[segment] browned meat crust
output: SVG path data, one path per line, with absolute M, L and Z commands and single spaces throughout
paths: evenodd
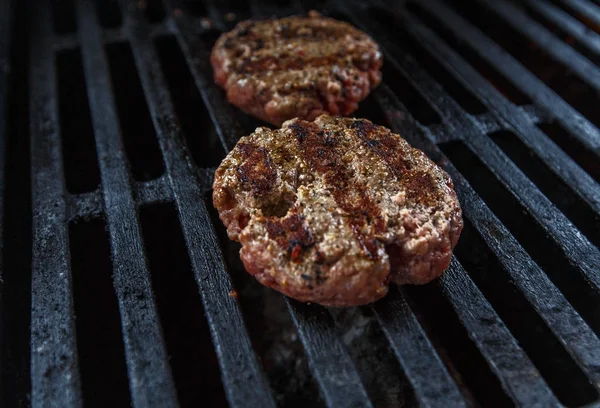
M 286 120 L 296 117 L 311 120 L 324 113 L 347 115 L 357 109 L 358 105 L 381 80 L 382 57 L 377 45 L 369 36 L 346 23 L 327 18 L 311 11 L 308 17 L 295 16 L 276 20 L 240 22 L 233 31 L 223 34 L 217 41 L 211 53 L 211 61 L 217 83 L 226 89 L 228 100 L 246 112 L 266 121 L 279 126 Z
M 324 115 L 312 122 L 295 119 L 285 122 L 281 130 L 259 128 L 250 136 L 242 138 L 221 164 L 215 174 L 213 200 L 231 239 L 242 243 L 241 258 L 247 270 L 262 283 L 297 299 L 332 306 L 348 306 L 369 303 L 387 294 L 389 282 L 423 284 L 442 274 L 447 267 L 462 227 L 461 210 L 450 177 L 420 151 L 411 147 L 399 136 L 364 119 L 335 118 Z

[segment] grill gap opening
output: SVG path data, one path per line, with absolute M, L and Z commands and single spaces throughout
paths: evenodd
M 165 17 L 166 13 L 163 5 L 161 0 L 143 0 L 140 2 L 138 2 L 139 6 L 143 9 L 146 17 L 150 23 L 158 23 L 162 21 Z
M 237 294 L 237 300 L 243 313 L 244 321 L 254 349 L 258 356 L 278 406 L 283 407 L 324 407 L 317 384 L 310 371 L 304 350 L 288 311 L 283 295 L 258 283 L 245 269 L 239 257 L 240 245 L 228 239 L 226 232 L 212 203 L 212 191 L 205 195 L 205 202 L 215 228 L 220 246 L 223 252 L 232 282 Z
M 177 40 L 172 36 L 160 36 L 153 41 L 158 52 L 160 63 L 168 85 L 175 112 L 179 120 L 185 140 L 195 162 L 198 167 L 209 168 L 218 166 L 225 153 L 220 143 L 216 129 L 193 78 Z
M 104 220 L 96 218 L 85 222 L 71 222 L 69 226 L 69 235 L 74 303 L 76 318 L 77 347 L 82 381 L 83 397 L 86 407 L 104 407 L 108 406 L 127 407 L 131 406 L 119 310 L 117 297 L 113 290 L 112 269 L 109 239 Z
M 490 208 L 553 282 L 583 318 L 597 334 L 600 333 L 600 295 L 587 283 L 586 279 L 576 265 L 571 264 L 562 250 L 518 201 L 496 178 L 468 147 L 461 142 L 450 142 L 440 145 L 441 148 Z
M 200 32 L 199 36 L 207 49 L 212 49 L 217 40 L 221 34 L 219 30 L 215 28 L 210 28 L 212 29 L 204 30 L 201 34 Z
M 333 316 L 342 340 L 347 347 L 369 397 L 375 407 L 414 406 L 418 406 L 413 389 L 405 375 L 402 368 L 394 354 L 372 310 L 366 306 L 361 308 L 329 308 L 330 312 Z
M 4 246 L 0 248 L 3 265 L 0 287 L 0 368 L 0 388 L 5 391 L 0 393 L 0 407 L 26 407 L 30 405 L 29 396 L 31 387 L 30 362 L 31 285 L 32 227 L 30 147 L 29 120 L 29 25 L 27 13 L 27 1 L 13 2 L 14 8 L 12 34 L 13 42 L 9 52 L 11 63 L 11 75 L 6 96 L 6 129 L 0 129 L 0 133 L 5 131 L 3 148 L 10 153 L 4 156 L 4 196 L 0 198 L 4 213 L 0 223 L 3 233 Z
M 410 284 L 399 289 L 406 299 L 449 372 L 459 386 L 459 388 L 467 400 L 476 405 L 485 406 L 512 406 L 511 402 L 504 392 L 498 379 L 490 370 L 485 360 L 460 322 L 454 310 L 448 301 L 442 294 L 436 280 L 433 284 L 414 286 Z
M 466 7 L 462 2 L 454 0 L 444 0 L 449 4 L 461 15 L 516 59 L 532 73 L 536 76 L 595 125 L 600 127 L 600 117 L 595 102 L 598 97 L 598 93 L 567 66 L 556 60 L 541 47 L 514 28 L 492 12 L 482 7 Z
M 445 42 L 455 51 L 460 55 L 508 100 L 517 105 L 526 105 L 532 103 L 531 99 L 521 91 L 508 79 L 504 75 L 478 55 L 459 39 L 433 16 L 418 3 L 411 2 L 406 5 L 409 12 L 438 35 L 441 41 Z
M 386 36 L 393 35 L 390 39 L 394 45 L 407 52 L 417 61 L 420 67 L 431 75 L 436 82 L 440 84 L 449 95 L 467 112 L 473 114 L 481 114 L 487 112 L 487 109 L 471 91 L 460 83 L 460 81 L 442 67 L 428 52 L 418 45 L 418 41 L 409 33 L 403 28 L 402 24 L 398 21 L 387 11 L 382 10 L 377 7 L 370 7 L 367 14 L 370 21 L 377 22 L 377 26 L 382 26 L 377 30 L 383 33 L 390 33 Z
M 465 220 L 463 232 L 455 251 L 459 260 L 479 288 L 494 308 L 511 333 L 539 371 L 559 400 L 567 406 L 580 406 L 598 399 L 598 394 L 580 369 L 533 308 L 513 283 L 511 279 L 469 221 Z
M 573 136 L 557 122 L 550 123 L 541 123 L 536 126 L 542 131 L 586 171 L 590 176 L 600 183 L 600 150 L 595 154 L 584 146 L 578 139 Z
M 113 28 L 118 27 L 122 25 L 122 19 L 121 12 L 119 7 L 118 0 L 95 0 L 96 10 L 100 25 L 104 28 Z
M 584 13 L 580 12 L 574 7 L 570 5 L 564 3 L 563 0 L 548 0 L 548 1 L 561 9 L 585 25 L 590 29 L 600 34 L 600 27 L 593 18 L 588 17 Z M 590 9 L 594 7 L 593 5 L 590 5 Z
M 136 181 L 147 181 L 160 177 L 164 172 L 164 165 L 156 134 L 135 64 L 130 44 L 126 42 L 108 44 L 105 49 L 107 56 L 115 100 L 123 142 L 133 177 Z
M 368 97 L 359 104 L 359 107 L 351 116 L 358 118 L 365 118 L 369 120 L 375 124 L 383 126 L 390 128 L 387 118 L 384 111 L 383 112 L 384 107 L 380 105 L 375 97 L 371 92 Z
M 517 7 L 538 23 L 542 25 L 548 30 L 558 37 L 564 42 L 573 48 L 593 62 L 597 64 L 600 62 L 600 56 L 585 45 L 581 43 L 574 37 L 569 34 L 564 28 L 560 26 L 560 23 L 556 23 L 547 18 L 540 12 L 534 9 L 534 7 L 528 4 L 520 2 L 519 0 L 508 0 L 516 7 Z
M 439 115 L 428 103 L 412 84 L 401 74 L 387 64 L 382 67 L 384 83 L 389 86 L 394 93 L 404 105 L 412 116 L 416 120 L 423 125 L 427 126 L 441 123 L 441 119 Z
M 186 10 L 192 15 L 198 17 L 202 17 L 208 14 L 204 1 L 192 0 L 182 0 L 183 5 Z
M 51 0 L 51 6 L 52 10 L 54 31 L 58 34 L 63 34 L 74 33 L 77 29 L 77 25 L 75 13 L 75 7 L 74 0 Z
M 541 159 L 533 152 L 513 133 L 509 131 L 498 131 L 488 135 L 510 158 L 537 186 L 577 227 L 595 245 L 600 246 L 600 218 L 574 191 L 543 163 Z
M 80 48 L 58 51 L 56 57 L 58 84 L 59 117 L 61 133 L 63 159 L 67 190 L 73 194 L 84 193 L 94 191 L 100 183 L 100 174 L 98 165 L 94 134 L 89 107 L 87 90 L 85 82 Z
M 194 277 L 183 235 L 175 208 L 171 203 L 144 205 L 140 210 L 140 218 L 152 284 L 161 325 L 180 404 L 183 408 L 196 406 L 200 403 L 213 407 L 226 407 L 227 405 L 222 385 L 218 362 L 211 339 L 198 287 Z

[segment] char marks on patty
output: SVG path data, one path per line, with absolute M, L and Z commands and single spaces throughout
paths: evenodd
M 425 283 L 438 276 L 446 269 L 462 226 L 461 210 L 450 178 L 420 151 L 411 147 L 399 136 L 382 127 L 361 119 L 335 118 L 323 115 L 312 122 L 291 119 L 279 131 L 260 127 L 251 135 L 242 139 L 216 171 L 214 185 L 214 202 L 231 238 L 242 242 L 241 257 L 248 271 L 264 284 L 298 299 L 334 306 L 349 306 L 371 302 L 385 295 L 389 280 L 399 283 Z
M 279 126 L 286 120 L 296 117 L 311 120 L 324 113 L 347 115 L 357 109 L 358 105 L 381 80 L 382 56 L 376 43 L 366 34 L 346 23 L 324 17 L 312 11 L 308 17 L 294 16 L 277 20 L 245 21 L 238 24 L 235 29 L 222 35 L 216 42 L 211 54 L 211 61 L 217 83 L 226 89 L 228 100 L 246 112 Z

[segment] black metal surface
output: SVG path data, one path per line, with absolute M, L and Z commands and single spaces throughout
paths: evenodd
M 29 98 L 33 216 L 31 302 L 30 386 L 7 389 L 4 371 L 0 385 L 0 406 L 95 406 L 90 389 L 103 390 L 102 367 L 126 367 L 130 399 L 106 388 L 103 400 L 114 400 L 115 406 L 189 406 L 209 401 L 236 407 L 290 405 L 296 391 L 281 390 L 279 375 L 252 329 L 256 313 L 244 300 L 246 286 L 236 277 L 222 239 L 223 228 L 211 212 L 210 191 L 215 164 L 257 123 L 227 103 L 223 92 L 213 82 L 208 56 L 216 35 L 242 18 L 307 12 L 304 2 L 248 2 L 126 1 L 103 3 L 86 0 L 54 2 L 52 9 L 32 0 L 20 11 L 29 13 Z M 384 82 L 356 113 L 394 129 L 446 169 L 453 179 L 468 225 L 447 274 L 424 288 L 400 289 L 368 308 L 401 372 L 389 374 L 406 380 L 415 395 L 390 406 L 405 406 L 415 401 L 424 406 L 506 405 L 535 406 L 582 405 L 600 402 L 600 251 L 593 225 L 600 226 L 600 187 L 596 177 L 600 160 L 600 133 L 588 111 L 580 113 L 548 85 L 463 17 L 452 1 L 430 0 L 413 4 L 398 2 L 310 2 L 326 14 L 348 21 L 372 34 L 385 54 Z M 376 354 L 356 355 L 346 335 L 339 335 L 339 314 L 287 299 L 282 313 L 290 317 L 304 355 L 294 361 L 305 361 L 321 395 L 297 398 L 329 406 L 385 406 L 364 371 L 378 361 Z M 527 1 L 528 9 L 514 2 L 478 0 L 469 7 L 490 12 L 507 28 L 515 29 L 597 92 L 599 81 L 597 35 L 590 23 L 598 20 L 597 6 L 586 2 Z M 91 367 L 76 344 L 108 347 L 101 337 L 91 344 L 75 329 L 80 308 L 72 273 L 81 278 L 81 260 L 69 253 L 69 239 L 96 241 L 89 237 L 72 234 L 72 226 L 85 224 L 99 219 L 109 233 L 113 294 L 117 301 L 123 350 L 111 354 L 122 363 L 95 361 L 100 371 L 94 380 L 84 374 Z M 84 147 L 96 155 L 101 185 L 77 195 L 67 190 L 66 175 L 80 177 L 92 166 L 64 166 L 78 154 L 67 146 L 72 137 L 61 123 L 59 97 L 72 92 L 57 81 L 56 53 L 67 50 L 79 52 L 89 110 L 93 144 Z M 140 223 L 140 212 L 160 216 L 161 204 L 177 209 L 173 220 L 183 237 L 177 249 L 187 260 L 160 279 L 183 273 L 198 285 L 195 292 L 170 301 L 156 283 L 156 253 L 149 251 L 152 232 Z M 106 52 L 107 44 L 129 44 L 142 95 L 125 95 L 119 87 L 119 66 L 111 68 L 115 51 Z M 570 198 L 587 211 L 577 218 L 531 174 L 539 165 L 566 185 Z M 567 151 L 539 129 L 539 124 L 559 123 L 596 163 Z M 508 99 L 473 56 L 486 62 L 531 101 L 520 106 Z M 491 133 L 506 131 L 539 163 L 527 168 Z M 212 342 L 190 345 L 169 331 L 179 325 L 199 327 Z M 123 97 L 131 98 L 126 103 L 147 105 L 148 117 L 130 112 L 141 124 L 124 129 Z M 135 140 L 155 141 L 159 154 L 144 173 L 144 146 L 133 156 L 130 147 Z M 202 311 L 202 323 L 179 319 L 164 301 Z M 219 372 L 223 390 L 201 384 L 191 371 Z M 24 333 L 0 332 L 0 361 L 4 361 L 4 340 L 27 335 L 25 326 L 0 324 Z M 2 295 L 4 247 L 0 244 L 0 312 L 17 302 Z M 187 106 L 205 106 L 207 117 L 181 116 Z M 5 173 L 5 156 L 0 154 L 0 194 L 13 175 Z M 6 65 L 7 45 L 0 21 L 0 68 Z M 173 352 L 173 341 L 192 354 L 189 365 L 181 364 L 182 353 Z M 6 106 L 6 92 L 0 93 L 0 132 L 4 129 Z M 573 45 L 549 30 L 550 25 L 573 36 Z M 181 62 L 164 50 L 165 45 L 181 49 Z M 527 10 L 534 10 L 547 19 L 542 25 Z M 285 375 L 302 377 L 296 364 Z M 13 205 L 5 218 L 20 216 Z M 215 353 L 219 368 L 212 367 L 210 353 Z M 0 87 L 7 74 L 0 69 Z M 556 248 L 546 255 L 540 248 Z M 510 218 L 530 223 L 521 226 Z

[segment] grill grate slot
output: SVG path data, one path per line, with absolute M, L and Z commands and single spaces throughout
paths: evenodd
M 58 95 L 59 107 L 60 129 L 62 141 L 62 155 L 64 163 L 67 190 L 73 194 L 90 192 L 96 189 L 100 183 L 100 173 L 98 167 L 93 128 L 92 127 L 81 59 L 81 53 L 78 49 L 60 51 L 57 55 Z
M 25 16 L 26 7 L 23 2 L 13 3 L 0 3 L 0 64 L 7 69 L 0 69 L 0 201 L 0 286 L 0 406 L 24 408 L 28 403 L 28 396 L 30 392 L 30 357 L 31 289 L 31 237 L 32 225 L 29 120 L 28 115 L 29 79 L 28 56 L 24 51 L 28 49 L 29 25 Z
M 141 207 L 140 218 L 156 302 L 165 337 L 165 341 L 181 407 L 195 406 L 198 401 L 203 401 L 212 407 L 227 406 L 219 376 L 217 359 L 212 346 L 199 295 L 196 289 L 191 266 L 175 210 L 171 204 L 160 204 Z
M 154 179 L 162 175 L 164 171 L 164 165 L 155 132 L 141 86 L 135 65 L 130 45 L 124 42 L 119 42 L 106 45 L 105 50 L 108 60 L 116 106 L 124 145 L 131 168 L 131 173 L 135 180 L 146 181 Z
M 96 4 L 96 13 L 98 17 L 99 24 L 104 28 L 112 28 L 119 27 L 122 23 L 122 18 L 118 3 L 118 0 L 94 0 Z
M 194 81 L 183 55 L 175 38 L 171 36 L 157 38 L 154 43 L 170 92 L 176 114 L 188 147 L 197 166 L 206 168 L 217 167 L 224 152 L 222 148 L 215 128 L 205 107 L 200 93 L 194 85 Z
M 70 223 L 69 234 L 75 312 L 77 317 L 76 324 L 77 340 L 84 404 L 88 407 L 104 407 L 108 405 L 119 407 L 131 407 L 117 299 L 113 290 L 109 240 L 105 222 L 99 219 L 86 222 Z
M 355 113 L 392 128 L 443 166 L 453 178 L 468 225 L 448 273 L 428 287 L 393 289 L 389 297 L 369 307 L 337 311 L 292 301 L 262 287 L 243 271 L 236 253 L 240 246 L 229 242 L 210 202 L 214 169 L 239 138 L 261 124 L 227 103 L 224 92 L 214 84 L 208 56 L 219 32 L 250 16 L 286 15 L 309 9 L 297 0 L 282 3 L 254 1 L 234 5 L 232 1 L 112 0 L 100 7 L 98 0 L 53 0 L 50 10 L 37 0 L 18 6 L 17 44 L 30 43 L 29 66 L 13 55 L 14 68 L 30 79 L 16 79 L 9 97 L 9 135 L 0 134 L 2 144 L 16 149 L 2 166 L 5 205 L 0 290 L 0 328 L 17 333 L 0 339 L 3 389 L 16 389 L 16 397 L 0 394 L 2 405 L 25 404 L 31 378 L 31 405 L 89 405 L 107 383 L 95 382 L 93 375 L 113 369 L 117 387 L 101 396 L 135 406 L 222 405 L 240 406 L 381 406 L 399 399 L 409 405 L 517 404 L 522 406 L 593 403 L 599 400 L 600 301 L 600 238 L 594 228 L 600 214 L 599 176 L 600 132 L 584 101 L 561 100 L 509 38 L 530 38 L 550 58 L 549 69 L 563 63 L 592 90 L 599 69 L 582 56 L 594 55 L 596 35 L 584 35 L 582 27 L 595 27 L 594 4 L 582 1 L 527 2 L 526 8 L 508 1 L 477 0 L 464 16 L 471 17 L 485 9 L 495 17 L 499 36 L 490 25 L 482 32 L 444 2 L 311 2 L 327 14 L 369 31 L 385 51 L 384 82 Z M 28 324 L 28 259 L 31 255 L 31 362 L 26 341 Z M 392 360 L 379 368 L 390 377 L 383 387 L 370 369 L 379 355 Z M 110 309 L 106 331 L 93 324 L 93 316 Z M 94 330 L 105 332 L 115 348 L 87 335 Z M 9 307 L 23 310 L 23 319 L 7 321 Z M 28 236 L 27 206 L 32 205 L 32 237 Z M 86 279 L 89 261 L 102 273 Z M 31 168 L 32 203 L 27 200 L 29 164 Z M 108 358 L 87 359 L 93 348 Z M 31 125 L 31 147 L 23 128 Z M 22 24 L 28 13 L 33 25 Z

